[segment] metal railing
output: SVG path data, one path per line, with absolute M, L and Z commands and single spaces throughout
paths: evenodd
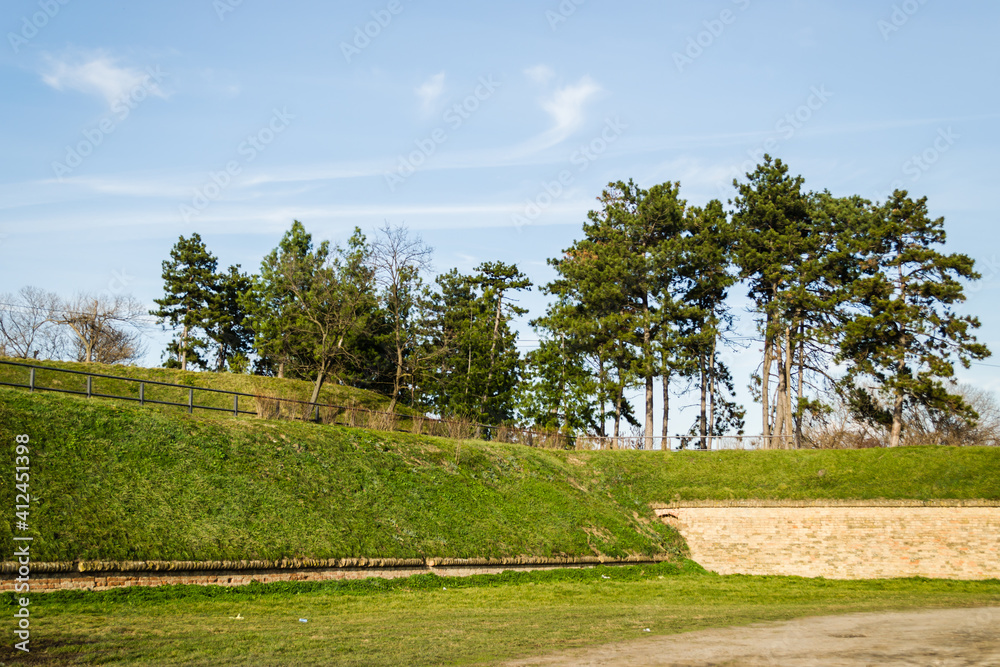
M 564 434 L 525 429 L 504 425 L 488 425 L 460 419 L 439 419 L 420 414 L 411 415 L 363 408 L 356 404 L 342 405 L 304 401 L 259 393 L 255 394 L 52 367 L 0 360 L 0 365 L 27 369 L 27 382 L 9 382 L 0 378 L 0 385 L 38 391 L 45 391 L 137 402 L 141 405 L 152 404 L 185 408 L 189 414 L 197 410 L 225 412 L 234 416 L 249 415 L 265 418 L 284 418 L 386 431 L 406 431 L 452 438 L 493 440 L 539 447 L 563 448 L 573 440 Z M 77 384 L 78 388 L 68 388 L 56 380 L 44 384 L 39 381 L 39 372 L 83 377 L 85 382 Z M 95 389 L 95 380 L 123 382 L 137 388 L 130 395 Z M 196 393 L 232 397 L 232 407 L 195 402 Z M 175 390 L 181 390 L 184 400 L 164 400 L 163 396 L 153 397 L 146 390 L 152 388 Z M 254 410 L 245 409 L 251 400 Z M 402 428 L 407 422 L 410 428 Z
M 29 372 L 27 384 L 0 381 L 0 385 L 23 388 L 33 391 L 48 391 L 92 397 L 107 398 L 139 402 L 140 405 L 151 404 L 186 407 L 190 413 L 198 409 L 228 412 L 236 416 L 243 414 L 257 415 L 257 411 L 240 410 L 239 397 L 257 398 L 255 395 L 200 387 L 102 374 L 85 371 L 79 371 L 5 361 L 0 361 L 0 365 L 28 368 Z M 38 383 L 36 374 L 39 370 L 48 372 L 85 376 L 85 389 L 78 390 L 42 385 Z M 101 378 L 138 384 L 138 396 L 103 393 L 94 390 L 94 378 Z M 155 399 L 146 397 L 146 386 L 154 386 L 184 389 L 188 390 L 186 402 L 182 403 Z M 233 408 L 215 406 L 199 405 L 194 402 L 194 391 L 231 395 L 234 397 Z
M 136 402 L 142 405 L 148 404 L 186 408 L 188 414 L 201 410 L 229 413 L 235 417 L 249 415 L 265 418 L 283 418 L 386 431 L 404 431 L 460 439 L 479 439 L 546 448 L 587 450 L 610 449 L 646 449 L 647 439 L 640 435 L 615 436 L 581 435 L 571 436 L 561 432 L 526 429 L 508 425 L 488 425 L 460 419 L 443 419 L 367 409 L 356 404 L 344 405 L 311 402 L 258 393 L 254 394 L 158 381 L 0 360 L 0 365 L 27 369 L 27 383 L 4 381 L 0 376 L 0 386 L 4 386 Z M 779 437 L 733 435 L 719 436 L 653 436 L 653 449 L 662 450 L 665 443 L 670 450 L 710 451 L 756 449 L 782 446 L 786 443 Z M 39 382 L 38 371 L 86 378 L 76 389 L 64 387 L 58 379 L 43 385 Z M 94 380 L 123 382 L 136 388 L 131 395 L 98 390 Z M 195 402 L 196 392 L 217 397 L 232 396 L 231 406 L 226 398 L 214 405 Z M 183 400 L 167 400 L 162 391 L 156 397 L 146 390 L 175 390 L 174 397 Z M 253 410 L 245 409 L 252 404 Z

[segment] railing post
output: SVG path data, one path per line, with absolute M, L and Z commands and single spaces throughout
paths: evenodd
M 188 405 L 188 410 L 189 414 L 194 412 L 193 411 L 193 388 L 189 388 Z
M 86 383 L 86 393 L 88 398 L 92 398 L 92 376 L 88 375 Z
M 140 381 L 139 388 L 139 399 L 140 405 L 144 405 L 144 383 Z
M 239 412 L 238 406 L 239 394 L 234 394 L 234 406 L 233 408 L 234 412 L 234 416 L 238 416 Z
M 30 370 L 30 376 L 29 385 L 30 391 L 34 392 L 35 386 L 35 370 L 36 370 L 33 366 Z

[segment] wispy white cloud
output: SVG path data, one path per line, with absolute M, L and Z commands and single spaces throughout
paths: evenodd
M 557 88 L 547 97 L 541 101 L 541 108 L 551 116 L 553 124 L 549 129 L 505 151 L 505 160 L 516 160 L 539 153 L 563 142 L 584 125 L 586 119 L 584 111 L 585 105 L 603 89 L 590 76 L 584 76 L 576 83 Z
M 577 84 L 563 87 L 556 90 L 551 97 L 543 101 L 542 107 L 552 118 L 555 124 L 548 132 L 556 144 L 561 141 L 581 127 L 584 121 L 583 106 L 601 90 L 600 86 L 588 76 L 584 76 Z
M 158 83 L 163 74 L 157 69 L 145 69 L 119 65 L 115 58 L 104 52 L 81 52 L 68 54 L 58 57 L 47 55 L 45 59 L 45 67 L 41 75 L 46 84 L 59 91 L 71 90 L 103 97 L 110 106 L 128 97 L 141 89 L 145 89 L 145 94 L 164 98 L 168 97 Z
M 532 81 L 539 84 L 546 84 L 555 76 L 555 72 L 549 67 L 543 64 L 539 64 L 525 69 L 524 74 Z
M 445 72 L 443 71 L 432 76 L 419 86 L 415 91 L 421 102 L 422 110 L 426 113 L 433 111 L 436 103 L 440 98 L 444 91 L 445 77 Z

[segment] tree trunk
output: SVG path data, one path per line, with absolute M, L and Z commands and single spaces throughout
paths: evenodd
M 663 402 L 661 432 L 661 449 L 666 452 L 670 452 L 668 424 L 669 416 L 669 394 L 670 370 L 666 365 L 665 359 L 664 362 L 664 373 L 662 377 L 662 398 Z
M 599 384 L 598 388 L 599 404 L 599 425 L 598 432 L 601 437 L 603 443 L 606 437 L 606 414 L 605 410 L 606 400 L 606 373 L 604 360 L 599 358 L 598 363 Z
M 501 291 L 498 297 L 497 308 L 491 345 L 490 354 L 490 363 L 486 383 L 484 387 L 484 393 L 482 399 L 482 406 L 485 408 L 487 398 L 489 391 L 489 387 L 492 380 L 494 363 L 495 363 L 495 352 L 501 317 L 502 307 L 502 300 L 503 294 Z
M 644 446 L 645 450 L 652 450 L 654 441 L 653 430 L 654 408 L 653 402 L 654 398 L 654 361 L 651 343 L 651 327 L 647 292 L 643 294 L 644 321 L 643 340 L 643 356 L 645 388 L 645 403 Z
M 707 374 L 704 351 L 699 353 L 698 361 L 700 378 L 700 405 L 699 428 L 700 441 L 698 449 L 706 449 L 707 441 L 707 416 L 706 412 L 707 406 Z
M 328 367 L 324 366 L 318 370 L 312 393 L 309 404 L 314 405 L 317 403 L 320 391 L 328 371 Z
M 890 438 L 889 447 L 895 447 L 899 446 L 902 426 L 902 411 L 904 399 L 903 393 L 897 390 L 893 408 L 893 419 Z
M 769 393 L 770 389 L 769 385 L 770 373 L 770 369 L 772 361 L 772 340 L 770 334 L 770 314 L 768 314 L 765 326 L 764 353 L 761 376 L 762 421 L 762 435 L 764 440 L 763 444 L 765 448 L 771 448 L 772 444 L 771 439 Z
M 620 432 L 621 408 L 623 397 L 623 388 L 619 387 L 616 389 L 615 406 L 615 413 L 612 449 L 619 449 L 620 442 L 619 440 Z
M 715 362 L 716 346 L 716 340 L 714 336 L 709 360 L 708 375 L 708 436 L 707 449 L 711 450 L 712 444 L 712 439 L 715 432 L 716 390 L 715 391 L 716 368 Z
M 802 448 L 802 429 L 803 415 L 801 411 L 801 406 L 803 395 L 804 371 L 804 339 L 805 325 L 803 321 L 800 325 L 800 334 L 798 360 L 797 399 L 795 413 L 795 444 L 796 448 Z
M 181 371 L 186 371 L 187 367 L 187 347 L 188 329 L 187 324 L 183 326 L 179 352 L 180 354 Z
M 644 449 L 648 450 L 652 450 L 654 445 L 653 422 L 654 412 L 653 398 L 654 400 L 654 379 L 652 374 L 647 373 L 645 380 L 645 415 L 644 438 Z
M 396 357 L 396 371 L 394 379 L 394 383 L 393 392 L 390 403 L 389 412 L 394 412 L 397 403 L 403 376 L 403 368 L 402 349 L 397 338 Z
M 784 377 L 783 368 L 784 364 L 783 357 L 784 344 L 779 335 L 772 344 L 772 353 L 777 369 L 777 384 L 775 389 L 774 404 L 774 419 L 772 427 L 772 445 L 776 448 L 783 448 L 784 420 L 784 389 L 783 385 Z
M 285 363 L 286 362 L 283 361 L 279 362 L 278 370 L 278 374 L 277 377 L 279 378 L 283 378 L 285 377 L 284 373 L 285 369 Z
M 793 417 L 794 413 L 792 409 L 791 396 L 792 385 L 791 378 L 791 373 L 793 365 L 793 342 L 791 332 L 792 328 L 786 325 L 785 332 L 785 356 L 783 369 L 784 379 L 785 420 L 784 435 L 783 440 L 785 448 L 792 449 L 794 444 L 792 440 L 793 428 Z

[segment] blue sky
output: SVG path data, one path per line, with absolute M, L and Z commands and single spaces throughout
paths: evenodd
M 1000 6 L 992 2 L 727 0 L 708 2 L 573 1 L 474 3 L 385 0 L 348 3 L 185 0 L 154 5 L 72 0 L 10 0 L 2 18 L 0 128 L 6 158 L 0 166 L 0 292 L 30 284 L 67 295 L 79 290 L 126 289 L 148 304 L 163 292 L 159 266 L 180 234 L 200 233 L 221 262 L 253 271 L 295 218 L 318 238 L 342 243 L 356 225 L 369 232 L 384 222 L 405 224 L 435 248 L 435 269 L 468 271 L 484 260 L 515 262 L 539 284 L 553 277 L 545 261 L 572 244 L 604 183 L 632 178 L 644 186 L 680 180 L 682 195 L 693 204 L 732 196 L 731 179 L 752 167 L 765 149 L 786 161 L 812 188 L 879 199 L 897 185 L 928 199 L 932 214 L 946 217 L 950 250 L 972 255 L 984 277 L 964 309 L 982 318 L 979 339 L 1000 351 L 1000 232 L 995 211 L 1000 108 L 995 80 L 1000 67 Z M 738 384 L 743 385 L 758 358 L 755 347 L 729 353 Z M 976 366 L 961 377 L 982 387 L 1000 388 L 996 367 Z M 543 313 L 545 300 L 536 288 L 521 299 L 535 317 Z M 165 338 L 153 335 L 146 364 L 158 364 Z

